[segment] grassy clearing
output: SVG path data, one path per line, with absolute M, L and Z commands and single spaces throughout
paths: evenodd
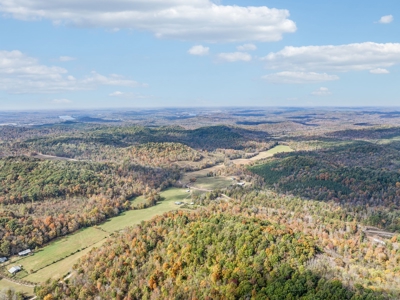
M 23 279 L 32 282 L 39 283 L 43 282 L 49 278 L 54 279 L 58 279 L 63 278 L 66 274 L 72 270 L 72 266 L 77 263 L 79 259 L 88 253 L 95 247 L 99 247 L 107 240 L 105 238 L 93 245 L 66 258 L 39 271 L 35 273 L 31 274 Z
M 200 178 L 197 178 L 196 182 L 195 182 L 190 185 L 196 188 L 209 190 L 222 189 L 226 188 L 232 184 L 232 180 L 230 178 L 224 177 L 204 177 Z
M 0 291 L 2 291 L 10 288 L 16 291 L 23 293 L 27 296 L 33 296 L 34 294 L 34 289 L 30 287 L 23 286 L 4 279 L 1 279 L 0 282 Z
M 53 263 L 55 261 L 62 259 L 67 256 L 70 255 L 80 249 L 85 248 L 105 238 L 108 234 L 98 229 L 91 227 L 79 231 L 79 232 L 56 241 L 50 244 L 32 255 L 18 261 L 18 264 L 21 264 L 25 270 L 29 271 L 34 270 L 35 271 Z
M 267 154 L 271 154 L 273 155 L 277 153 L 290 152 L 291 152 L 295 151 L 288 146 L 284 145 L 279 145 L 265 152 L 263 152 L 256 156 L 251 159 L 255 160 L 264 158 L 265 157 L 256 158 L 261 155 L 261 157 L 264 153 Z
M 291 152 L 295 151 L 288 146 L 284 145 L 279 145 L 267 151 L 260 152 L 259 154 L 249 159 L 241 159 L 233 160 L 232 162 L 238 165 L 240 164 L 247 165 L 255 161 L 261 160 L 272 156 L 277 153 Z
M 155 216 L 178 208 L 173 202 L 179 201 L 190 200 L 190 194 L 183 189 L 172 188 L 167 190 L 160 193 L 160 194 L 165 200 L 161 201 L 155 206 L 142 210 L 135 210 L 126 212 L 120 215 L 109 220 L 103 224 L 98 227 L 110 233 L 124 229 L 126 227 L 133 226 L 139 224 L 141 221 L 148 220 Z
M 133 198 L 131 202 L 132 204 L 137 205 L 146 203 L 146 200 L 144 196 L 138 196 L 140 197 Z

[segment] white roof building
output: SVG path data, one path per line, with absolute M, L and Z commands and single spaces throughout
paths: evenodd
M 14 274 L 20 271 L 21 271 L 21 267 L 19 266 L 15 266 L 11 268 L 8 270 L 9 273 Z
M 31 253 L 31 250 L 29 249 L 22 251 L 18 253 L 19 256 L 23 256 L 27 255 Z

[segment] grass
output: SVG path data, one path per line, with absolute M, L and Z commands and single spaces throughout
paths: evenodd
M 48 278 L 53 279 L 59 279 L 63 277 L 72 270 L 72 266 L 78 262 L 80 258 L 88 253 L 95 247 L 100 247 L 106 240 L 105 238 L 95 244 L 64 259 L 58 262 L 29 275 L 23 279 L 35 283 L 40 283 L 46 281 Z
M 253 160 L 265 158 L 265 157 L 257 158 L 258 156 L 263 154 L 264 153 L 271 155 L 271 154 L 273 155 L 277 153 L 290 152 L 291 152 L 295 151 L 288 146 L 284 145 L 279 145 L 265 152 L 262 152 L 258 155 L 254 157 L 253 156 Z M 265 156 L 267 157 L 269 156 Z
M 279 145 L 267 151 L 260 152 L 259 154 L 249 159 L 241 159 L 233 160 L 233 163 L 238 164 L 247 165 L 253 162 L 267 158 L 272 156 L 277 153 L 290 152 L 291 152 L 295 151 L 288 146 L 284 145 Z
M 213 190 L 218 189 L 222 189 L 226 188 L 232 184 L 232 180 L 230 178 L 224 177 L 204 177 L 200 178 L 197 178 L 196 182 L 192 183 L 191 186 L 201 189 Z
M 0 282 L 0 291 L 2 291 L 10 288 L 16 291 L 23 293 L 27 296 L 33 296 L 34 294 L 34 290 L 33 288 L 20 285 L 17 284 L 13 282 L 3 279 L 1 279 Z
M 135 198 L 131 201 L 132 204 L 137 205 L 146 203 L 146 200 L 144 196 L 140 196 Z
M 124 229 L 126 227 L 133 226 L 141 223 L 141 221 L 148 220 L 155 216 L 179 208 L 173 203 L 177 201 L 182 201 L 186 199 L 190 199 L 190 195 L 184 189 L 172 188 L 167 190 L 160 193 L 161 197 L 167 200 L 165 200 L 160 202 L 155 206 L 142 210 L 135 210 L 126 212 L 105 222 L 105 223 L 99 226 L 102 229 L 110 233 Z
M 17 262 L 22 265 L 24 269 L 28 271 L 33 270 L 35 271 L 66 257 L 66 256 L 70 255 L 79 249 L 85 248 L 105 238 L 108 234 L 98 229 L 91 227 L 79 231 L 71 235 L 58 240 L 50 244 L 32 255 L 22 259 Z

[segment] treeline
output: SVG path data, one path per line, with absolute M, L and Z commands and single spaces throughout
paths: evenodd
M 28 149 L 46 154 L 69 157 L 78 157 L 85 150 L 80 147 L 91 145 L 118 147 L 123 148 L 131 146 L 149 143 L 181 143 L 195 149 L 203 149 L 211 151 L 221 148 L 243 150 L 255 150 L 247 152 L 255 152 L 256 148 L 265 146 L 264 144 L 269 138 L 265 132 L 252 131 L 234 127 L 222 126 L 218 126 L 204 127 L 192 130 L 187 130 L 181 127 L 169 127 L 151 128 L 136 126 L 130 127 L 103 127 L 90 130 L 84 130 L 56 137 L 48 137 L 28 139 L 15 144 L 13 148 L 24 149 Z
M 64 282 L 54 281 L 37 288 L 35 292 L 39 299 L 213 299 L 384 299 L 370 291 L 361 289 L 356 291 L 345 288 L 339 280 L 327 280 L 305 269 L 307 261 L 314 257 L 318 251 L 313 241 L 308 237 L 291 229 L 261 219 L 219 210 L 190 213 L 176 212 L 157 217 L 135 228 L 128 229 L 123 233 L 109 240 L 103 247 L 93 250 L 74 267 L 76 274 L 73 279 Z
M 130 198 L 134 196 L 141 195 L 146 187 L 155 189 L 164 188 L 179 179 L 179 170 L 175 169 L 152 168 L 141 166 L 127 162 L 123 164 L 61 161 L 44 161 L 37 159 L 25 157 L 10 157 L 0 159 L 0 203 L 5 204 L 33 202 L 60 197 L 67 197 L 80 196 L 89 197 L 93 195 L 103 195 L 111 198 L 118 197 Z

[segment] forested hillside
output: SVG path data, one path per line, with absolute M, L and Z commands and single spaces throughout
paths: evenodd
M 145 194 L 148 200 L 148 205 L 155 204 L 157 191 L 173 184 L 179 179 L 180 171 L 176 169 L 167 169 L 144 167 L 129 163 L 118 165 L 111 163 L 99 163 L 56 161 L 46 161 L 24 157 L 11 157 L 0 159 L 0 202 L 2 206 L 0 213 L 0 255 L 12 255 L 23 249 L 41 246 L 53 239 L 73 232 L 81 228 L 97 224 L 125 210 L 132 209 L 129 199 L 133 197 Z
M 78 275 L 72 280 L 61 283 L 55 281 L 35 290 L 40 299 L 93 299 L 97 297 L 105 299 L 276 299 L 373 299 L 381 299 L 368 290 L 349 290 L 336 280 L 327 280 L 305 269 L 308 260 L 314 258 L 318 251 L 314 242 L 308 237 L 300 232 L 294 233 L 292 229 L 261 219 L 233 213 L 218 211 L 205 211 L 195 213 L 187 213 L 177 212 L 158 217 L 136 228 L 128 229 L 122 234 L 109 240 L 102 248 L 94 250 L 74 267 Z
M 365 143 L 325 150 L 302 152 L 297 152 L 293 154 L 282 154 L 262 164 L 251 167 L 251 171 L 263 177 L 266 186 L 283 193 L 289 193 L 306 198 L 340 203 L 351 210 L 358 207 L 364 210 L 369 207 L 377 208 L 376 215 L 386 216 L 376 223 L 373 213 L 369 224 L 400 231 L 400 221 L 397 209 L 400 205 L 400 157 L 400 152 L 389 145 L 378 145 Z

